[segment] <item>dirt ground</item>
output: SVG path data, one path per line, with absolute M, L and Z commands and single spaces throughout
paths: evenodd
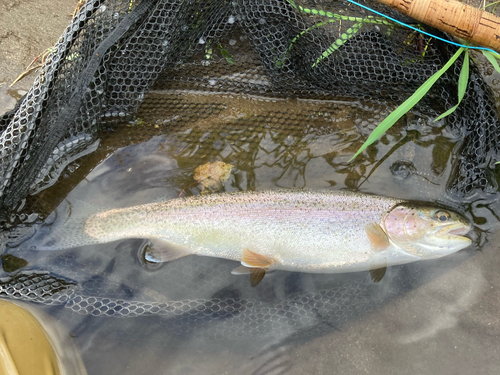
M 35 57 L 54 45 L 69 23 L 73 12 L 79 0 L 0 0 L 0 115 L 13 108 L 17 100 L 30 88 L 37 73 L 33 72 L 12 87 L 8 87 L 25 69 Z

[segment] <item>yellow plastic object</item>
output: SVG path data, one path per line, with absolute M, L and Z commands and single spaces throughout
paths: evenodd
M 54 375 L 77 374 L 82 375 L 86 373 L 75 345 L 71 342 L 65 342 L 64 336 L 70 337 L 61 333 L 61 328 L 57 324 L 41 314 L 18 304 L 4 300 L 0 300 L 0 375 Z
M 26 310 L 12 303 L 5 301 L 0 301 L 0 375 L 9 375 L 40 374 L 47 375 L 52 374 L 57 375 L 61 374 L 59 367 L 57 358 L 52 346 L 44 330 L 36 318 Z

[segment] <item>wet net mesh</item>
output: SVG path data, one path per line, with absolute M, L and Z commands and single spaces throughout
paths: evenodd
M 352 98 L 368 102 L 399 104 L 447 61 L 455 51 L 455 47 L 402 27 L 344 1 L 264 0 L 88 0 L 80 9 L 48 57 L 32 88 L 13 110 L 0 118 L 0 204 L 4 213 L 19 206 L 25 197 L 38 192 L 55 183 L 63 170 L 70 162 L 97 149 L 101 129 L 132 120 L 141 106 L 161 106 L 170 113 L 177 112 L 169 121 L 188 121 L 218 109 L 201 105 L 184 106 L 177 101 L 157 101 L 151 91 L 183 90 L 278 97 L 317 98 Z M 495 191 L 496 185 L 490 171 L 498 157 L 498 119 L 493 95 L 473 65 L 466 96 L 456 112 L 444 120 L 462 142 L 454 164 L 455 172 L 448 182 L 448 193 L 465 199 L 478 191 Z M 456 104 L 458 77 L 461 64 L 455 64 L 419 105 L 417 110 L 438 114 Z M 417 24 L 374 2 L 364 1 L 366 5 L 411 24 Z M 373 128 L 381 119 L 375 116 L 367 125 Z M 159 126 L 169 127 L 168 120 Z
M 0 278 L 0 297 L 33 302 L 60 308 L 65 308 L 79 314 L 97 317 L 132 318 L 144 316 L 161 316 L 169 322 L 164 328 L 175 334 L 189 333 L 207 338 L 222 338 L 232 340 L 255 336 L 281 335 L 285 336 L 296 330 L 313 327 L 320 323 L 337 326 L 343 324 L 351 318 L 365 314 L 381 303 L 385 302 L 414 285 L 414 278 L 401 274 L 397 276 L 400 282 L 399 289 L 380 295 L 373 284 L 367 287 L 364 276 L 355 275 L 345 280 L 332 279 L 318 282 L 318 290 L 308 293 L 292 288 L 285 290 L 285 295 L 277 297 L 274 288 L 266 287 L 254 295 L 242 295 L 238 284 L 216 292 L 209 298 L 185 298 L 171 301 L 141 301 L 137 295 L 131 301 L 129 296 L 120 296 L 121 291 L 111 288 L 112 284 L 107 281 L 101 282 L 79 282 L 45 271 L 22 271 Z M 210 275 L 206 281 L 207 285 L 218 283 L 227 276 L 222 275 Z M 295 275 L 290 275 L 294 280 L 285 280 L 285 284 L 292 285 L 301 284 Z M 203 267 L 198 266 L 184 268 L 194 274 Z M 190 293 L 184 293 L 189 297 Z

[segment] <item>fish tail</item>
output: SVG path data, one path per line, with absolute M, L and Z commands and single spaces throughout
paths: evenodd
M 102 210 L 99 208 L 80 201 L 73 201 L 71 202 L 65 201 L 58 207 L 54 213 L 50 215 L 44 223 L 33 227 L 34 231 L 33 235 L 29 240 L 22 244 L 22 247 L 26 247 L 32 250 L 61 250 L 95 244 L 103 242 L 88 235 L 85 231 L 85 226 L 89 217 Z

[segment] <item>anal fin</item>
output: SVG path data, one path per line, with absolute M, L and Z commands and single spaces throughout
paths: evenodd
M 175 260 L 191 254 L 186 248 L 179 246 L 174 245 L 166 241 L 154 239 L 155 240 L 150 240 L 144 251 L 144 256 L 147 261 L 154 263 L 167 262 Z

